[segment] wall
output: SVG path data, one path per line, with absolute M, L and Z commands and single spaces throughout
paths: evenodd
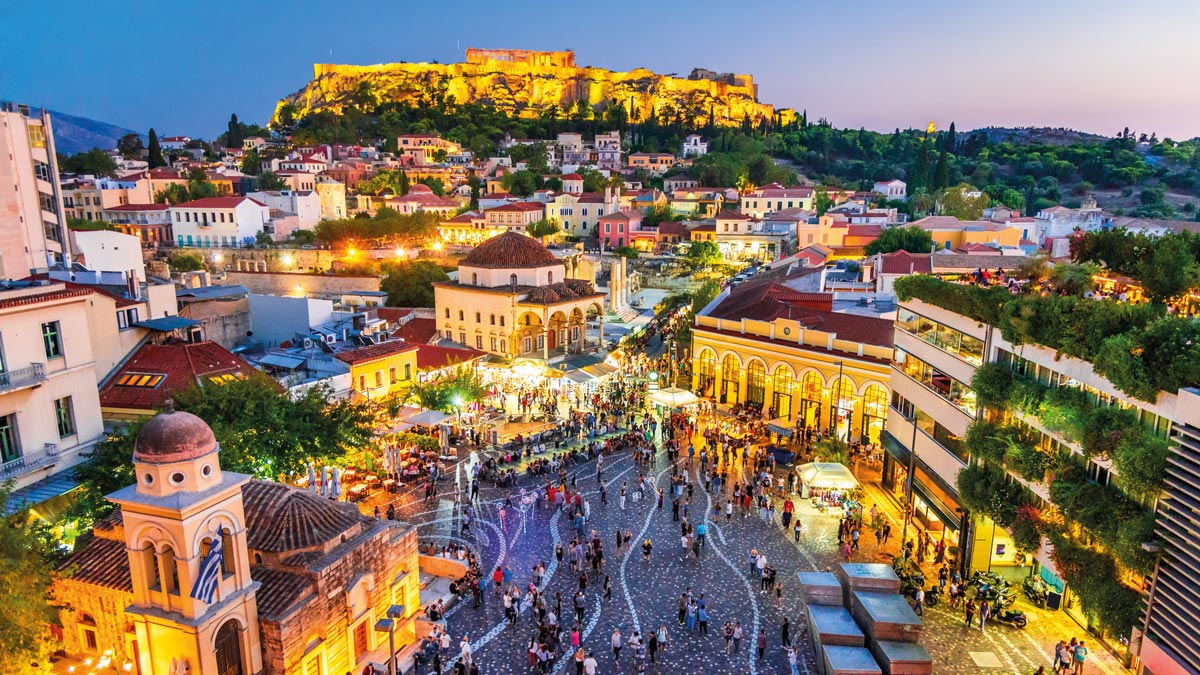
M 377 276 L 357 275 L 356 276 L 277 272 L 242 272 L 230 270 L 226 272 L 224 283 L 230 285 L 243 285 L 253 294 L 292 296 L 303 294 L 310 294 L 324 296 L 337 296 L 356 291 L 379 291 L 381 279 Z
M 248 299 L 250 315 L 250 327 L 256 339 L 272 346 L 295 338 L 297 334 L 306 335 L 312 328 L 332 319 L 333 301 L 312 298 L 251 294 Z
M 104 272 L 120 272 L 127 273 L 132 270 L 139 282 L 146 282 L 145 268 L 140 239 L 134 236 L 111 231 L 71 231 L 70 235 L 75 245 L 74 249 L 77 254 L 83 256 L 85 266 L 90 270 Z
M 180 311 L 181 316 L 201 321 L 204 338 L 217 343 L 227 349 L 232 349 L 247 339 L 247 334 L 251 329 L 249 302 L 248 297 L 235 297 L 227 299 L 199 300 L 189 300 L 184 302 Z

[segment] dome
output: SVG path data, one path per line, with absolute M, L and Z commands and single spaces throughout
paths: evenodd
M 562 299 L 555 291 L 548 287 L 536 287 L 527 296 L 526 301 L 534 303 L 544 304 L 560 302 Z
M 520 233 L 510 231 L 488 239 L 460 261 L 460 266 L 486 268 L 514 269 L 543 267 L 560 263 L 552 253 L 536 239 Z
M 249 548 L 253 550 L 280 553 L 325 546 L 331 542 L 337 542 L 340 536 L 366 520 L 354 505 L 327 499 L 311 492 L 276 483 L 255 480 L 248 483 L 243 489 L 244 505 Z
M 433 190 L 423 183 L 416 183 L 411 186 L 407 194 L 410 195 L 433 194 Z
M 135 440 L 133 458 L 135 462 L 162 464 L 189 461 L 215 452 L 218 448 L 216 439 L 209 425 L 200 418 L 190 413 L 169 410 L 155 416 L 143 425 Z

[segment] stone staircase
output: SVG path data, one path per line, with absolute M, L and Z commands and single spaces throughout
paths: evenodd
M 641 315 L 641 310 L 627 305 L 618 309 L 616 312 L 610 312 L 608 316 L 611 317 L 616 317 L 616 322 L 629 323 Z

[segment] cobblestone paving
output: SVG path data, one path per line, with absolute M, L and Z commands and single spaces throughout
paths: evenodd
M 816 673 L 815 656 L 806 635 L 796 573 L 836 565 L 836 517 L 807 510 L 798 511 L 805 528 L 798 543 L 781 526 L 735 513 L 731 523 L 716 512 L 716 495 L 706 494 L 698 482 L 690 513 L 692 522 L 708 511 L 717 522 L 699 559 L 682 553 L 678 523 L 673 521 L 669 498 L 660 511 L 653 499 L 619 507 L 616 494 L 622 481 L 636 482 L 638 468 L 626 452 L 605 458 L 605 479 L 609 484 L 609 505 L 600 505 L 594 462 L 570 468 L 590 503 L 591 515 L 586 527 L 601 534 L 606 557 L 603 572 L 612 578 L 613 598 L 602 600 L 602 578 L 589 580 L 583 628 L 583 647 L 594 651 L 602 674 L 636 672 L 628 647 L 615 662 L 609 640 L 615 627 L 626 642 L 635 630 L 645 638 L 664 624 L 671 638 L 667 650 L 646 672 L 769 675 L 790 673 L 780 629 L 783 616 L 791 618 L 793 641 L 802 647 L 799 673 Z M 422 541 L 467 543 L 479 553 L 488 577 L 498 564 L 512 568 L 514 582 L 526 584 L 538 560 L 547 563 L 547 600 L 561 594 L 564 610 L 561 622 L 567 629 L 574 623 L 570 607 L 579 583 L 565 561 L 559 569 L 552 554 L 557 541 L 567 545 L 576 534 L 569 521 L 547 508 L 500 511 L 505 497 L 521 488 L 498 489 L 485 486 L 481 492 L 481 509 L 472 533 L 460 538 L 452 495 L 425 504 L 414 489 L 391 497 L 399 518 L 418 525 Z M 934 673 L 1031 673 L 1040 665 L 1050 666 L 1054 641 L 1083 631 L 1065 632 L 1060 613 L 1034 612 L 1028 630 L 990 624 L 985 632 L 964 626 L 961 615 L 944 604 L 926 610 L 922 642 L 934 656 Z M 533 627 L 524 616 L 515 628 L 505 624 L 501 600 L 489 591 L 480 610 L 472 609 L 467 599 L 452 610 L 446 623 L 456 645 L 464 633 L 469 637 L 482 675 L 517 675 L 529 672 L 526 648 Z M 677 599 L 686 586 L 705 597 L 710 618 L 708 635 L 689 632 L 677 622 Z M 764 552 L 785 586 L 781 610 L 749 575 L 748 555 L 752 547 Z M 720 630 L 726 621 L 740 621 L 746 633 L 738 653 L 727 656 Z M 616 557 L 614 547 L 617 528 L 634 533 L 633 552 Z M 853 554 L 857 561 L 886 560 L 870 536 L 864 536 L 863 550 Z M 1119 673 L 1120 667 L 1105 653 L 1096 663 L 1089 660 L 1086 673 Z M 759 631 L 766 632 L 768 646 L 763 660 L 756 659 L 755 639 Z M 660 452 L 653 468 L 660 479 L 670 475 L 670 466 Z M 569 653 L 557 662 L 552 673 L 574 672 Z M 644 561 L 639 542 L 650 537 L 655 548 L 649 562 Z M 520 484 L 528 489 L 534 480 L 524 475 Z M 1102 651 L 1093 641 L 1092 656 Z M 984 667 L 989 660 L 1000 666 Z

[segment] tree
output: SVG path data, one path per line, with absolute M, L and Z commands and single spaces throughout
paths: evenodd
M 148 165 L 150 169 L 158 168 L 167 165 L 163 156 L 160 144 L 155 130 L 152 127 L 149 131 L 148 150 Z
M 831 198 L 826 190 L 817 190 L 814 202 L 814 207 L 818 216 L 824 215 L 827 211 L 835 205 L 833 199 Z
M 29 508 L 21 508 L 14 514 L 0 519 L 0 593 L 5 600 L 0 605 L 0 655 L 0 675 L 18 675 L 45 670 L 50 649 L 50 627 L 57 619 L 57 608 L 51 594 L 51 587 L 61 555 L 44 522 L 31 515 Z M 8 488 L 0 488 L 0 503 L 6 502 L 10 496 Z
M 445 412 L 455 412 L 483 397 L 487 390 L 482 380 L 472 367 L 457 366 L 450 375 L 432 382 L 414 384 L 405 394 L 404 399 L 415 401 L 423 408 Z
M 189 177 L 187 189 L 190 200 L 194 200 L 216 196 L 216 188 L 208 179 L 207 175 L 200 169 L 194 169 L 189 173 Z
M 200 255 L 191 253 L 180 253 L 173 256 L 169 259 L 169 265 L 172 273 L 181 273 L 195 271 L 199 271 L 204 269 L 204 262 Z
M 467 180 L 468 186 L 470 187 L 471 193 L 469 207 L 470 210 L 479 210 L 479 200 L 482 184 L 482 182 L 477 175 L 472 174 Z
M 409 262 L 391 262 L 385 268 L 380 287 L 387 295 L 386 305 L 392 307 L 434 307 L 434 298 L 433 283 L 447 281 L 449 277 L 443 268 L 428 259 Z
M 67 217 L 67 229 L 74 231 L 116 231 L 117 227 L 112 223 L 100 221 L 94 221 L 82 218 Z
M 262 165 L 261 158 L 256 150 L 252 149 L 245 152 L 240 167 L 242 172 L 249 175 L 258 175 L 262 170 Z
M 539 187 L 541 180 L 540 175 L 528 170 L 519 171 L 506 173 L 502 178 L 501 183 L 504 190 L 518 197 L 529 197 Z
M 942 150 L 939 154 L 937 163 L 932 177 L 929 184 L 929 188 L 934 191 L 940 190 L 948 186 L 949 182 L 948 153 L 946 150 Z
M 697 268 L 706 268 L 724 261 L 724 257 L 716 243 L 710 241 L 692 242 L 688 249 L 687 258 L 692 265 Z
M 411 183 L 406 171 L 400 171 L 397 185 L 400 196 L 407 195 L 411 188 Z
M 277 174 L 271 171 L 267 171 L 259 175 L 257 181 L 257 188 L 260 190 L 284 190 L 288 188 L 288 185 L 284 179 Z
M 901 250 L 913 253 L 930 253 L 934 244 L 930 233 L 918 226 L 910 225 L 911 226 L 885 228 L 880 234 L 878 238 L 868 244 L 865 250 L 867 255 L 873 255 L 881 253 L 889 253 Z
M 1194 255 L 1180 236 L 1166 236 L 1158 239 L 1138 266 L 1137 276 L 1152 303 L 1163 304 L 1172 299 L 1181 296 L 1200 282 L 1200 272 Z
M 59 162 L 60 170 L 67 173 L 82 174 L 88 174 L 96 176 L 115 176 L 116 170 L 116 163 L 106 152 L 97 148 L 93 149 L 67 157 L 59 155 Z
M 978 220 L 982 218 L 984 208 L 988 205 L 989 199 L 983 192 L 968 184 L 963 183 L 940 192 L 937 200 L 939 211 L 943 215 L 953 216 L 961 220 Z
M 179 183 L 170 183 L 162 190 L 156 193 L 154 199 L 156 203 L 163 203 L 175 205 L 190 201 L 190 194 L 187 186 Z
M 121 137 L 117 142 L 117 149 L 125 159 L 131 159 L 139 157 L 144 148 L 143 144 L 139 135 L 135 133 L 130 133 Z
M 673 221 L 675 214 L 669 203 L 654 204 L 646 213 L 643 218 L 642 226 L 646 228 L 657 228 L 660 223 Z
M 625 245 L 612 249 L 612 254 L 632 259 L 636 259 L 641 252 L 633 246 Z
M 543 219 L 528 224 L 525 229 L 529 235 L 544 242 L 545 238 L 553 236 L 561 231 L 561 227 L 556 219 Z
M 239 122 L 236 114 L 232 114 L 227 126 L 225 142 L 225 147 L 232 148 L 238 148 L 242 147 L 243 141 L 241 124 Z

